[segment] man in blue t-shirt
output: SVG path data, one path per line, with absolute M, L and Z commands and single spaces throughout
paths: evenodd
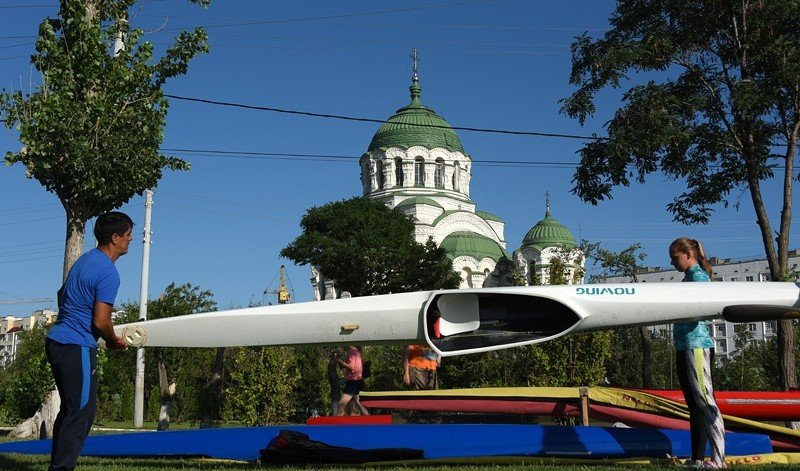
M 50 467 L 49 471 L 73 470 L 94 420 L 96 406 L 97 376 L 97 340 L 102 337 L 109 349 L 127 349 L 125 341 L 114 333 L 112 319 L 113 306 L 121 280 L 113 262 L 128 251 L 133 223 L 130 217 L 120 212 L 109 212 L 99 216 L 93 229 L 98 246 L 82 255 L 72 266 L 64 283 L 58 293 L 58 317 L 47 337 L 45 348 L 61 400 L 61 406 L 54 424 Z

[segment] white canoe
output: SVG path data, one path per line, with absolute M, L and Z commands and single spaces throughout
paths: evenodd
M 796 283 L 716 283 L 658 283 L 512 287 L 427 291 L 258 307 L 186 315 L 117 326 L 115 330 L 132 346 L 157 347 L 209 347 L 275 345 L 326 344 L 356 345 L 425 342 L 444 356 L 481 352 L 541 342 L 571 333 L 628 326 L 661 324 L 723 317 L 740 322 L 800 317 L 800 286 Z

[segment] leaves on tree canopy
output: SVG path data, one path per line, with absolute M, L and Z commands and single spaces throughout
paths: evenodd
M 582 123 L 596 111 L 595 98 L 606 87 L 620 88 L 627 82 L 629 73 L 658 72 L 666 79 L 632 86 L 623 95 L 624 104 L 607 124 L 608 138 L 589 143 L 580 150 L 581 163 L 574 176 L 574 194 L 594 204 L 611 197 L 613 187 L 643 181 L 647 175 L 660 170 L 669 176 L 687 181 L 687 191 L 677 196 L 668 207 L 677 221 L 688 223 L 707 222 L 715 204 L 728 205 L 732 190 L 772 176 L 776 158 L 793 160 L 795 152 L 787 143 L 797 142 L 800 119 L 800 3 L 793 1 L 748 2 L 620 0 L 611 19 L 612 29 L 595 41 L 584 34 L 573 45 L 573 64 L 570 82 L 579 88 L 563 102 L 562 112 Z M 788 153 L 774 154 L 777 147 L 786 147 Z
M 414 225 L 403 213 L 387 208 L 383 203 L 366 198 L 353 198 L 309 209 L 300 224 L 304 232 L 281 251 L 281 255 L 301 265 L 311 264 L 317 267 L 327 277 L 336 280 L 337 287 L 357 296 L 405 292 L 409 291 L 458 287 L 459 280 L 444 249 L 438 248 L 431 238 L 424 244 L 417 243 L 412 236 Z
M 28 95 L 20 91 L 0 93 L 0 116 L 7 127 L 18 129 L 23 148 L 6 154 L 6 164 L 22 163 L 26 168 L 28 177 L 37 179 L 46 189 L 59 197 L 70 219 L 77 219 L 82 223 L 92 217 L 121 206 L 133 196 L 155 186 L 162 175 L 162 169 L 188 169 L 188 163 L 159 153 L 168 105 L 161 88 L 167 79 L 186 73 L 188 63 L 196 54 L 207 51 L 206 34 L 201 28 L 181 33 L 160 59 L 153 60 L 153 43 L 139 41 L 143 31 L 129 29 L 126 13 L 135 0 L 107 0 L 100 2 L 81 0 L 62 0 L 58 17 L 45 19 L 41 24 L 32 63 L 42 75 L 42 84 Z M 114 55 L 112 47 L 118 31 L 124 39 L 125 48 Z M 194 3 L 207 4 L 208 0 L 193 0 Z

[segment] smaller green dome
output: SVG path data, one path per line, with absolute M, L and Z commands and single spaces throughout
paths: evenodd
M 545 218 L 540 221 L 532 228 L 527 233 L 523 239 L 522 243 L 522 247 L 532 246 L 540 250 L 550 247 L 561 247 L 568 250 L 575 248 L 577 244 L 573 235 L 567 228 L 559 223 L 556 219 L 552 218 L 549 209 L 545 213 Z
M 395 209 L 404 207 L 408 206 L 421 205 L 427 205 L 443 209 L 443 208 L 439 203 L 432 199 L 424 196 L 415 196 L 406 199 L 402 201 L 395 206 Z
M 497 242 L 485 236 L 475 233 L 467 231 L 458 231 L 450 234 L 443 240 L 440 246 L 446 250 L 449 257 L 453 259 L 463 255 L 470 256 L 478 260 L 489 258 L 498 261 L 502 258 L 510 258 L 506 250 L 501 247 Z

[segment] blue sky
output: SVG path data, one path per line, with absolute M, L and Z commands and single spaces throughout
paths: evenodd
M 178 31 L 202 24 L 210 35 L 211 52 L 192 61 L 188 75 L 171 80 L 164 89 L 170 94 L 278 108 L 385 120 L 409 101 L 412 46 L 419 49 L 422 100 L 455 126 L 587 135 L 600 134 L 619 101 L 619 90 L 602 94 L 597 116 L 583 127 L 560 114 L 558 100 L 568 95 L 572 37 L 585 32 L 601 36 L 614 5 L 613 1 L 583 0 L 556 3 L 534 0 L 457 1 L 413 0 L 266 2 L 254 0 L 216 0 L 207 11 L 182 0 L 143 1 L 132 17 L 132 24 L 149 32 L 144 38 L 163 48 Z M 286 264 L 297 301 L 311 300 L 310 270 L 279 258 L 278 251 L 300 233 L 299 221 L 307 208 L 361 194 L 357 158 L 365 151 L 378 125 L 171 101 L 163 148 L 199 150 L 172 152 L 192 163 L 191 172 L 167 173 L 155 190 L 150 271 L 150 298 L 157 297 L 170 282 L 190 283 L 212 291 L 221 308 L 264 302 L 263 290 L 273 289 L 280 264 Z M 578 237 L 601 242 L 615 251 L 641 241 L 651 266 L 667 266 L 666 245 L 677 236 L 688 235 L 702 240 L 710 255 L 725 257 L 760 257 L 763 252 L 748 193 L 741 193 L 742 209 L 719 209 L 708 226 L 686 226 L 672 222 L 665 208 L 684 185 L 653 174 L 646 184 L 616 189 L 613 200 L 591 207 L 570 193 L 573 167 L 492 165 L 491 161 L 515 161 L 577 163 L 581 140 L 490 134 L 460 131 L 461 142 L 475 161 L 470 194 L 480 208 L 504 218 L 509 251 L 518 248 L 524 234 L 544 215 L 544 192 L 551 193 L 553 215 Z M 54 298 L 61 281 L 65 218 L 58 200 L 17 166 L 0 168 L 0 302 L 21 298 Z M 57 12 L 56 2 L 0 0 L 0 89 L 17 89 L 41 82 L 28 62 L 40 19 Z M 122 279 L 118 301 L 138 300 L 141 264 L 141 228 L 144 217 L 143 199 L 135 196 L 123 209 L 138 223 L 131 252 L 117 262 Z M 338 156 L 326 159 L 293 157 L 241 158 L 207 151 L 249 152 Z M 778 182 L 767 182 L 763 191 L 770 215 L 778 216 L 780 195 Z M 0 304 L 0 315 L 27 315 L 34 309 L 56 307 L 48 304 Z M 19 149 L 16 133 L 0 129 L 0 151 Z M 795 235 L 790 247 L 800 247 Z

